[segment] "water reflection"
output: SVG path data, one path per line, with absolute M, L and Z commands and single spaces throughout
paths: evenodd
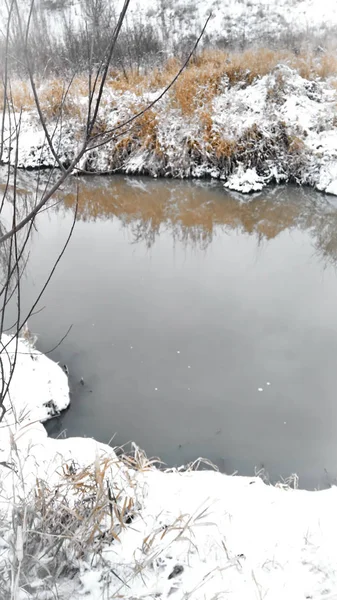
M 326 262 L 337 263 L 337 209 L 327 196 L 320 196 L 309 188 L 292 188 L 289 194 L 289 186 L 269 189 L 252 197 L 244 197 L 226 192 L 219 184 L 176 182 L 163 182 L 119 177 L 115 179 L 99 179 L 95 178 L 82 180 L 80 184 L 78 219 L 84 221 L 94 221 L 98 219 L 112 219 L 116 216 L 127 229 L 133 243 L 144 242 L 148 248 L 152 247 L 161 232 L 168 231 L 174 240 L 205 249 L 209 246 L 216 235 L 235 230 L 240 233 L 256 236 L 258 243 L 274 239 L 283 231 L 296 229 L 309 230 L 316 252 Z M 69 189 L 61 194 L 65 208 L 73 209 L 76 201 L 76 193 L 74 189 Z M 212 190 L 211 199 L 208 194 Z
M 219 183 L 169 181 L 119 177 L 81 179 L 80 186 L 78 220 L 70 245 L 43 298 L 44 309 L 35 315 L 29 327 L 39 335 L 40 350 L 49 352 L 73 323 L 71 332 L 51 356 L 69 367 L 72 396 L 71 409 L 47 427 L 55 436 L 66 428 L 69 435 L 89 435 L 106 442 L 116 433 L 114 442 L 118 445 L 133 439 L 150 455 L 158 455 L 169 465 L 185 463 L 201 455 L 209 458 L 225 471 L 251 474 L 264 465 L 273 480 L 297 471 L 302 486 L 326 485 L 325 468 L 331 482 L 336 476 L 335 459 L 337 448 L 335 429 L 337 410 L 335 398 L 337 342 L 336 275 L 334 268 L 327 268 L 322 276 L 322 267 L 337 263 L 337 211 L 332 198 L 291 186 L 269 189 L 255 197 L 243 198 L 226 192 Z M 56 206 L 40 215 L 32 238 L 27 275 L 23 283 L 23 303 L 29 307 L 40 289 L 71 227 L 76 193 L 75 183 L 71 181 L 53 202 Z

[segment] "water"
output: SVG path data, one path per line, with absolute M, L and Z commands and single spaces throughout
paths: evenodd
M 337 439 L 336 365 L 337 361 L 337 209 L 334 199 L 292 186 L 267 190 L 250 200 L 229 195 L 220 184 L 95 177 L 81 182 L 78 219 L 70 245 L 38 307 L 46 307 L 31 319 L 30 328 L 39 335 L 38 348 L 45 352 L 54 347 L 72 324 L 70 334 L 50 356 L 69 367 L 72 396 L 71 409 L 46 426 L 52 436 L 66 429 L 68 435 L 83 435 L 119 445 L 133 439 L 151 456 L 158 456 L 169 465 L 184 463 L 205 455 L 227 473 L 251 474 L 264 467 L 273 481 L 297 472 L 302 487 L 322 487 L 332 482 L 336 475 Z M 63 202 L 40 216 L 33 238 L 30 262 L 24 284 L 24 304 L 27 308 L 39 290 L 69 230 L 73 218 L 75 193 L 70 185 L 62 194 Z

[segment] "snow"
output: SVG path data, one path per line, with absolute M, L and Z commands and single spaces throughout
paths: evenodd
M 32 346 L 29 341 L 23 338 L 17 339 L 8 335 L 3 335 L 1 342 L 1 354 L 5 383 L 9 382 L 9 378 L 12 366 L 16 359 L 16 367 L 10 383 L 9 392 L 5 398 L 6 413 L 5 418 L 8 425 L 18 422 L 32 423 L 38 421 L 43 422 L 57 415 L 69 406 L 69 389 L 66 374 L 55 363 Z M 33 398 L 26 399 L 25 391 L 27 386 L 32 390 Z
M 242 599 L 271 598 L 276 600 L 332 597 L 336 591 L 337 575 L 333 548 L 336 532 L 336 518 L 331 519 L 337 494 L 336 489 L 314 493 L 286 490 L 265 485 L 260 479 L 227 476 L 209 472 L 187 473 L 162 473 L 152 471 L 143 477 L 147 489 L 140 531 L 130 529 L 126 530 L 119 550 L 107 549 L 104 557 L 113 560 L 119 576 L 125 577 L 133 560 L 154 563 L 152 568 L 144 569 L 140 575 L 129 582 L 130 589 L 121 588 L 120 592 L 136 598 L 169 597 L 174 591 L 177 598 L 191 597 L 197 599 L 221 597 Z M 152 534 L 156 538 L 148 554 L 142 549 L 143 538 Z M 174 569 L 178 565 L 182 573 L 174 577 Z
M 153 176 L 212 178 L 221 179 L 226 187 L 244 193 L 258 191 L 271 182 L 295 181 L 303 186 L 307 184 L 327 193 L 336 194 L 337 130 L 336 78 L 309 80 L 303 78 L 285 62 L 263 77 L 258 77 L 249 85 L 244 81 L 231 86 L 224 75 L 220 91 L 209 106 L 202 105 L 191 114 L 183 114 L 168 94 L 154 109 L 157 114 L 155 148 L 138 137 L 137 130 L 129 130 L 118 138 L 121 143 L 117 150 L 114 142 L 88 152 L 79 162 L 79 169 L 102 173 L 146 174 Z M 207 35 L 212 42 L 221 41 L 234 45 L 239 41 L 273 44 L 282 35 L 288 36 L 288 48 L 295 50 L 297 34 L 302 32 L 305 39 L 328 39 L 327 35 L 337 24 L 337 3 L 333 0 L 216 0 L 166 0 L 133 0 L 130 4 L 127 21 L 128 28 L 135 22 L 152 24 L 156 30 L 167 29 L 169 42 L 173 45 L 200 32 L 209 12 L 213 15 L 208 25 Z M 79 147 L 86 115 L 87 97 L 77 92 L 70 99 L 76 114 L 63 115 L 62 119 L 49 118 L 48 123 L 61 163 L 69 164 Z M 47 145 L 36 111 L 25 108 L 22 114 L 18 158 L 18 165 L 23 168 L 53 167 L 56 162 Z M 103 95 L 100 118 L 106 129 L 111 129 L 160 96 L 162 89 L 151 89 L 145 92 L 135 90 L 123 93 L 108 86 Z M 77 28 L 84 24 L 84 0 L 45 3 L 41 1 L 36 3 L 45 8 L 46 28 L 49 21 L 56 35 L 62 35 L 62 23 L 71 23 Z M 230 161 L 210 149 L 205 138 L 201 115 L 210 111 L 213 133 L 223 142 L 240 146 L 238 152 Z M 2 160 L 14 160 L 16 143 L 8 136 Z M 50 82 L 44 80 L 38 90 L 42 97 Z M 312 60 L 317 61 L 326 51 L 321 48 L 321 54 L 313 53 Z M 116 13 L 122 8 L 123 0 L 115 2 Z M 10 133 L 10 124 L 7 119 L 6 134 Z M 48 115 L 48 106 L 42 106 L 44 112 Z
M 330 161 L 325 164 L 321 170 L 319 180 L 317 186 L 318 189 L 325 192 L 330 194 L 337 195 L 337 160 L 335 161 Z M 337 139 L 336 141 L 336 149 L 337 147 Z
M 283 35 L 305 32 L 322 33 L 333 29 L 337 22 L 337 8 L 334 0 L 260 0 L 181 0 L 177 1 L 169 0 L 131 0 L 127 18 L 128 27 L 135 23 L 149 23 L 158 29 L 158 23 L 164 22 L 170 34 L 171 43 L 193 34 L 199 33 L 209 14 L 212 13 L 212 17 L 208 25 L 207 34 L 212 36 L 215 40 L 224 40 L 232 43 L 243 38 L 247 41 L 259 40 L 262 33 L 269 35 L 270 39 L 274 40 Z M 58 1 L 46 3 L 40 0 L 35 3 L 47 7 L 43 16 L 53 24 L 52 31 L 61 36 L 65 21 L 78 29 L 84 21 L 85 4 L 84 0 L 66 0 L 63 10 L 57 9 Z M 114 5 L 117 15 L 123 6 L 123 0 L 116 0 Z M 29 0 L 21 0 L 20 6 L 22 11 L 29 6 Z
M 32 600 L 55 597 L 65 600 L 123 597 L 135 600 L 169 599 L 182 600 L 337 600 L 336 540 L 337 536 L 337 487 L 315 492 L 293 489 L 290 484 L 267 485 L 258 477 L 241 477 L 184 468 L 161 471 L 134 447 L 135 461 L 121 459 L 111 447 L 88 438 L 50 439 L 41 423 L 69 407 L 69 387 L 65 371 L 31 345 L 30 340 L 2 336 L 3 382 L 9 382 L 12 364 L 17 363 L 5 399 L 6 414 L 0 425 L 0 573 L 9 566 L 17 506 L 29 506 L 44 484 L 56 499 L 65 491 L 70 510 L 82 510 L 77 498 L 82 485 L 92 478 L 96 492 L 112 485 L 117 498 L 115 510 L 120 515 L 126 500 L 133 500 L 133 519 L 117 526 L 116 539 L 109 536 L 112 523 L 102 520 L 99 552 L 84 548 L 80 554 L 65 548 L 67 569 L 62 571 L 47 592 L 35 563 L 51 567 L 54 557 L 35 557 L 30 570 L 24 574 L 28 584 L 14 596 Z M 248 85 L 229 86 L 226 80 L 211 106 L 212 131 L 221 139 L 245 147 L 230 167 L 216 160 L 205 143 L 199 113 L 184 115 L 165 98 L 156 108 L 159 116 L 156 134 L 161 153 L 136 141 L 129 154 L 115 156 L 114 142 L 91 152 L 81 163 L 81 168 L 99 172 L 147 173 L 154 176 L 221 178 L 225 187 L 243 193 L 258 192 L 269 183 L 294 179 L 300 184 L 309 184 L 326 193 L 337 195 L 337 141 L 336 90 L 332 81 L 307 81 L 285 64 Z M 337 6 L 335 0 L 245 0 L 203 0 L 197 3 L 146 0 L 131 3 L 130 19 L 144 19 L 155 24 L 163 7 L 173 38 L 198 31 L 211 8 L 214 14 L 207 33 L 219 38 L 226 32 L 234 39 L 258 37 L 263 30 L 276 37 L 291 27 L 292 33 L 337 26 Z M 17 163 L 24 169 L 55 165 L 34 109 L 22 111 Z M 162 92 L 154 89 L 145 95 L 108 90 L 103 97 L 101 119 L 111 127 Z M 65 115 L 53 137 L 63 163 L 75 155 L 82 126 L 81 118 Z M 19 523 L 14 541 L 19 562 L 28 556 L 26 531 Z M 81 23 L 81 3 L 71 2 L 67 19 Z M 3 158 L 9 162 L 15 153 L 15 139 L 8 139 Z M 87 98 L 77 95 L 76 104 L 84 116 Z M 62 16 L 54 17 L 57 28 L 62 29 Z M 103 464 L 107 466 L 102 482 L 99 478 Z M 52 119 L 47 125 L 53 130 L 56 122 Z M 74 485 L 69 473 L 79 478 Z M 89 500 L 84 494 L 81 505 Z
M 239 165 L 237 169 L 228 179 L 224 186 L 231 190 L 238 191 L 242 193 L 248 193 L 252 192 L 259 191 L 265 186 L 265 179 L 258 175 L 255 168 L 250 168 L 245 170 L 243 166 Z
M 282 183 L 291 180 L 303 185 L 307 184 L 327 193 L 335 194 L 337 177 L 337 118 L 336 89 L 333 81 L 308 81 L 286 64 L 277 66 L 270 74 L 254 80 L 251 85 L 241 83 L 231 86 L 224 80 L 221 92 L 213 98 L 211 105 L 201 106 L 190 114 L 184 114 L 172 103 L 170 93 L 155 107 L 158 117 L 155 122 L 156 144 L 152 145 L 148 138 L 138 137 L 137 124 L 118 138 L 119 147 L 111 140 L 104 146 L 90 150 L 81 160 L 79 169 L 102 173 L 124 172 L 130 174 L 147 174 L 152 176 L 189 177 L 201 178 L 208 177 L 221 179 L 226 187 L 244 193 L 260 190 L 270 182 Z M 55 161 L 45 141 L 44 134 L 35 111 L 23 111 L 18 152 L 18 165 L 23 168 L 54 167 Z M 135 92 L 122 93 L 109 87 L 103 95 L 100 118 L 109 128 L 131 116 L 144 105 L 144 96 Z M 62 163 L 66 164 L 77 152 L 82 130 L 81 118 L 63 115 L 62 126 L 51 119 L 47 124 L 54 133 L 54 143 Z M 217 149 L 207 142 L 202 118 L 205 110 L 210 113 L 213 138 L 221 145 L 234 147 L 229 159 L 217 153 Z M 14 160 L 16 141 L 8 138 L 4 152 L 4 160 Z M 78 95 L 77 104 L 85 119 L 85 98 Z
M 61 368 L 30 346 L 26 340 L 18 340 L 19 351 L 15 377 L 10 386 L 10 395 L 13 407 L 18 414 L 24 405 L 31 409 L 22 418 L 20 423 L 2 423 L 2 461 L 0 467 L 2 488 L 0 509 L 5 515 L 10 507 L 14 486 L 26 499 L 38 481 L 46 481 L 50 490 L 60 490 L 67 479 L 65 465 L 71 466 L 83 482 L 82 468 L 98 473 L 101 461 L 110 460 L 105 477 L 135 503 L 134 519 L 120 528 L 118 539 L 103 541 L 99 554 L 78 556 L 71 553 L 67 555 L 67 570 L 54 581 L 53 594 L 62 600 L 74 600 L 85 596 L 90 600 L 116 597 L 149 600 L 155 597 L 200 600 L 219 598 L 234 600 L 285 600 L 337 600 L 337 571 L 335 554 L 337 531 L 337 488 L 313 492 L 290 488 L 286 483 L 276 486 L 266 485 L 259 477 L 242 477 L 226 475 L 211 471 L 195 471 L 182 468 L 160 471 L 151 462 L 143 460 L 135 447 L 135 462 L 128 464 L 120 460 L 111 447 L 86 438 L 50 439 L 40 423 L 32 421 L 32 415 L 46 418 L 45 403 L 52 397 L 55 411 L 63 409 L 69 401 L 66 377 Z M 24 573 L 31 585 L 16 596 L 29 599 L 50 598 L 42 590 L 44 579 L 38 578 L 35 563 L 30 573 Z M 0 524 L 1 553 L 0 562 L 4 566 L 10 552 L 11 521 L 6 534 L 3 519 Z M 17 553 L 25 560 L 26 531 L 19 525 L 16 536 Z M 15 340 L 11 340 L 7 349 L 13 357 Z M 49 556 L 46 564 L 51 571 L 52 563 Z M 69 501 L 75 489 L 69 487 Z M 3 337 L 2 343 L 7 344 L 10 337 Z M 8 433 L 6 447 L 4 431 Z M 20 477 L 15 471 L 20 465 Z
M 260 39 L 262 33 L 267 34 L 274 40 L 286 33 L 294 35 L 301 32 L 318 32 L 332 29 L 337 23 L 337 8 L 334 0 L 289 0 L 193 0 L 166 1 L 156 0 L 135 0 L 130 4 L 128 22 L 146 20 L 155 26 L 164 18 L 169 27 L 170 35 L 176 39 L 181 39 L 186 35 L 199 33 L 202 27 L 211 12 L 212 16 L 207 28 L 207 34 L 215 39 L 234 42 L 244 38 L 246 42 Z M 120 11 L 123 1 L 119 0 L 116 6 Z

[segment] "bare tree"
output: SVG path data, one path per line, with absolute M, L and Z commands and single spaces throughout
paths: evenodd
M 20 0 L 7 0 L 7 20 L 5 36 L 6 53 L 3 69 L 3 108 L 0 125 L 0 163 L 6 166 L 6 180 L 2 193 L 0 209 L 0 267 L 2 271 L 0 282 L 0 341 L 5 328 L 5 314 L 9 302 L 16 302 L 16 320 L 11 324 L 12 338 L 16 341 L 26 326 L 27 321 L 34 312 L 43 293 L 50 281 L 71 237 L 76 218 L 76 214 L 67 240 L 56 261 L 51 267 L 49 275 L 28 312 L 23 314 L 21 304 L 21 280 L 28 258 L 27 253 L 28 243 L 35 226 L 36 219 L 40 212 L 48 208 L 49 202 L 65 181 L 72 175 L 83 171 L 84 158 L 90 151 L 118 138 L 121 132 L 132 126 L 136 120 L 159 101 L 174 83 L 188 63 L 204 32 L 207 22 L 183 65 L 164 91 L 159 94 L 157 98 L 137 114 L 103 134 L 97 133 L 95 126 L 99 117 L 101 101 L 109 69 L 129 6 L 131 0 L 126 0 L 106 46 L 101 52 L 100 60 L 94 59 L 93 40 L 99 26 L 99 9 L 103 9 L 104 0 L 87 0 L 88 10 L 93 11 L 90 17 L 88 63 L 87 67 L 88 99 L 87 111 L 83 129 L 83 137 L 78 146 L 78 150 L 67 164 L 60 153 L 60 142 L 55 135 L 55 124 L 51 128 L 43 111 L 36 85 L 34 59 L 30 38 L 35 6 L 34 0 L 30 0 L 29 9 L 25 17 L 21 9 Z M 23 50 L 19 57 L 29 80 L 38 116 L 45 138 L 41 153 L 47 148 L 52 155 L 54 164 L 46 180 L 38 176 L 34 195 L 23 199 L 18 190 L 18 159 L 22 114 L 15 111 L 12 93 L 9 48 L 13 22 Z M 9 375 L 5 373 L 3 357 L 6 355 L 8 343 L 1 342 L 0 357 L 0 422 L 5 413 L 4 401 L 15 369 L 15 358 L 12 362 Z M 72 79 L 65 87 L 56 126 L 62 119 L 62 115 Z
M 39 302 L 64 254 L 73 232 L 77 216 L 78 197 L 73 219 L 67 239 L 55 261 L 51 264 L 49 273 L 29 308 L 24 310 L 22 300 L 22 277 L 29 260 L 29 246 L 32 234 L 38 226 L 38 216 L 55 202 L 55 194 L 70 176 L 83 172 L 86 156 L 93 150 L 119 137 L 121 131 L 133 126 L 137 118 L 157 103 L 174 83 L 187 64 L 197 45 L 193 47 L 188 58 L 165 90 L 160 93 L 156 99 L 134 116 L 103 134 L 97 132 L 96 124 L 99 119 L 103 93 L 109 70 L 130 2 L 126 0 L 108 38 L 95 49 L 93 37 L 98 26 L 93 14 L 93 23 L 87 23 L 87 109 L 77 150 L 71 158 L 66 160 L 61 152 L 62 138 L 62 122 L 73 73 L 68 83 L 64 83 L 62 98 L 57 116 L 51 123 L 46 115 L 38 92 L 37 79 L 38 72 L 34 52 L 34 44 L 30 43 L 35 11 L 35 0 L 30 0 L 27 15 L 22 10 L 24 0 L 4 0 L 7 8 L 6 28 L 4 32 L 4 59 L 2 67 L 2 112 L 0 116 L 0 166 L 3 185 L 0 181 L 0 411 L 0 423 L 6 416 L 6 424 L 10 417 L 6 414 L 11 383 L 15 372 L 19 348 L 19 336 L 24 335 L 28 337 L 27 321 L 37 310 Z M 37 171 L 35 191 L 29 195 L 19 186 L 19 155 L 23 114 L 15 106 L 12 90 L 12 69 L 16 59 L 20 62 L 20 73 L 25 74 L 29 81 L 39 122 L 44 134 L 44 141 L 39 151 L 42 159 L 45 149 L 52 156 L 53 166 L 48 172 Z M 14 550 L 12 560 L 2 574 L 0 597 L 17 599 L 29 579 L 23 571 L 25 567 Z M 58 555 L 64 535 L 53 553 L 55 536 L 51 537 L 50 546 L 44 547 L 44 530 L 41 535 L 40 526 L 37 536 L 33 530 L 30 539 L 38 539 L 44 555 L 48 552 L 53 560 L 53 566 L 58 569 Z M 22 503 L 17 507 L 13 499 L 12 528 L 16 547 L 24 523 Z M 11 55 L 13 30 L 18 43 L 16 56 Z M 8 307 L 14 305 L 15 310 L 14 320 L 8 324 Z M 107 506 L 112 506 L 112 495 L 109 487 Z M 20 417 L 13 412 L 14 426 L 20 421 Z M 11 468 L 16 475 L 15 467 L 3 462 L 3 466 Z M 26 558 L 31 554 L 26 545 Z M 10 330 L 9 338 L 2 335 Z M 61 135 L 55 135 L 58 127 Z

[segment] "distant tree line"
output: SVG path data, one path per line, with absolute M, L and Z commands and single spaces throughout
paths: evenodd
M 79 0 L 73 4 L 68 0 L 41 0 L 34 3 L 28 40 L 23 41 L 18 21 L 13 13 L 9 41 L 4 35 L 0 37 L 0 59 L 3 64 L 6 51 L 12 69 L 20 75 L 24 71 L 25 55 L 28 46 L 35 73 L 41 75 L 59 75 L 85 71 L 89 61 L 97 66 L 108 48 L 116 26 L 118 17 L 114 0 Z M 158 13 L 141 14 L 127 18 L 116 45 L 111 67 L 122 70 L 126 74 L 129 70 L 145 71 L 163 63 L 165 59 L 171 56 L 184 60 L 200 31 L 200 24 L 193 20 L 197 0 L 192 0 L 182 7 L 178 1 L 174 3 L 170 0 L 160 0 Z M 265 8 L 261 8 L 259 16 L 259 29 L 253 34 L 249 15 L 238 23 L 228 17 L 222 32 L 215 37 L 206 33 L 199 47 L 215 47 L 231 51 L 242 51 L 251 47 L 264 46 L 274 49 L 287 48 L 297 53 L 303 50 L 327 47 L 334 39 L 336 33 L 329 28 L 329 24 L 320 29 L 314 27 L 303 32 L 290 29 L 285 22 L 273 23 Z

